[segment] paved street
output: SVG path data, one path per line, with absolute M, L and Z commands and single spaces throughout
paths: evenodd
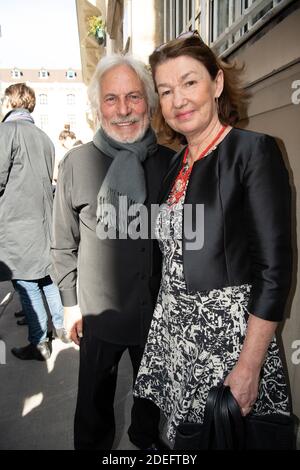
M 20 450 L 18 449 L 40 450 L 44 449 L 53 450 L 60 449 L 64 450 L 73 449 L 72 437 L 73 419 L 77 386 L 78 360 L 78 350 L 73 346 L 64 344 L 59 339 L 53 340 L 53 352 L 51 357 L 47 362 L 31 361 L 22 361 L 14 357 L 10 351 L 12 347 L 19 347 L 27 344 L 27 326 L 18 326 L 14 314 L 20 307 L 17 294 L 13 292 L 13 288 L 11 282 L 0 282 L 0 326 L 0 444 L 0 449 Z M 119 370 L 119 377 L 115 403 L 117 430 L 114 448 L 122 450 L 132 450 L 136 448 L 128 441 L 127 430 L 129 425 L 131 402 L 131 368 L 127 355 L 124 355 Z M 11 299 L 6 305 L 3 300 L 11 292 Z

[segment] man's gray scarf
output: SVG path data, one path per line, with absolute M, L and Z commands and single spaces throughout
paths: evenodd
M 7 113 L 3 119 L 2 123 L 3 122 L 8 122 L 18 120 L 25 120 L 34 123 L 34 119 L 32 117 L 30 113 L 27 109 L 19 108 L 14 108 L 14 109 Z
M 97 197 L 97 225 L 96 234 L 102 239 L 103 228 L 103 224 L 120 232 L 127 233 L 128 222 L 130 219 L 128 216 L 128 208 L 135 204 L 137 207 L 145 202 L 147 195 L 144 171 L 142 164 L 148 156 L 154 154 L 157 150 L 157 144 L 156 135 L 150 126 L 141 140 L 133 143 L 125 143 L 113 140 L 101 127 L 96 133 L 93 139 L 93 143 L 99 150 L 112 159 L 112 162 L 102 184 Z M 127 198 L 127 205 L 123 200 Z

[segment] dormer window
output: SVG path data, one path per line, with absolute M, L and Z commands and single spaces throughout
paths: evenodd
M 41 69 L 39 72 L 39 78 L 43 79 L 48 78 L 50 74 L 49 73 L 46 69 Z
M 12 79 L 13 78 L 18 78 L 18 79 L 22 77 L 23 75 L 22 71 L 16 68 L 14 68 L 11 72 Z
M 69 79 L 75 79 L 77 75 L 75 71 L 71 69 L 69 69 L 66 73 L 66 77 Z

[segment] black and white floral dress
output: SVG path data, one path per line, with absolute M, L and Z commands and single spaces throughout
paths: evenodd
M 188 293 L 183 273 L 182 244 L 182 214 L 185 193 L 174 206 L 170 197 L 165 205 L 161 208 L 156 221 L 156 233 L 163 255 L 162 281 L 145 350 L 134 389 L 134 395 L 152 400 L 163 412 L 168 420 L 167 434 L 170 441 L 174 440 L 176 428 L 182 421 L 202 422 L 206 399 L 210 388 L 224 380 L 237 361 L 244 339 L 248 314 L 246 309 L 251 289 L 251 285 L 244 285 L 193 293 Z M 258 397 L 252 411 L 256 414 L 280 413 L 289 414 L 289 404 L 287 387 L 275 337 L 270 345 L 262 372 Z

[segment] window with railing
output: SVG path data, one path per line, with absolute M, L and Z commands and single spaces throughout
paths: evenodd
M 268 21 L 283 8 L 294 0 L 210 0 L 209 10 L 210 12 L 210 34 L 209 41 L 219 55 L 224 55 L 229 52 L 239 44 L 248 39 L 250 35 L 254 34 L 262 25 Z

